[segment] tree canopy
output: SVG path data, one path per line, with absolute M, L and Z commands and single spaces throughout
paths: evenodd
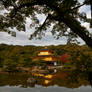
M 10 33 L 14 36 L 15 36 L 15 33 L 10 31 L 9 29 L 11 28 L 15 28 L 20 31 L 26 31 L 25 27 L 26 19 L 27 17 L 31 19 L 32 20 L 32 24 L 31 22 L 30 27 L 35 27 L 35 31 L 30 37 L 31 40 L 34 37 L 40 38 L 45 34 L 47 29 L 51 27 L 51 30 L 50 30 L 52 34 L 53 35 L 57 38 L 64 36 L 67 36 L 69 41 L 73 38 L 81 37 L 85 42 L 88 46 L 92 48 L 92 38 L 90 32 L 85 27 L 81 26 L 81 21 L 90 23 L 90 27 L 92 26 L 92 22 L 91 19 L 87 18 L 86 13 L 84 12 L 80 13 L 79 10 L 82 6 L 89 5 L 91 6 L 90 11 L 92 10 L 92 0 L 83 0 L 82 4 L 80 1 L 81 0 L 1 0 L 0 3 L 0 11 L 7 9 L 7 13 L 3 14 L 0 14 L 0 31 L 4 31 Z M 45 16 L 44 22 L 42 23 L 40 23 L 39 18 L 38 20 L 37 14 L 44 14 Z

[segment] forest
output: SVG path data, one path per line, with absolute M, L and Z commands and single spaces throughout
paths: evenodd
M 31 46 L 33 45 L 29 46 L 31 45 L 27 46 L 21 46 L 15 45 L 17 46 L 2 44 L 0 44 L 0 67 L 6 70 L 6 69 L 10 70 L 14 70 L 17 67 L 30 67 L 30 68 L 32 67 L 38 64 L 38 66 L 40 62 L 41 63 L 43 63 L 39 61 L 39 63 L 37 62 L 37 64 L 36 63 L 36 62 L 32 61 L 32 57 L 37 55 L 38 51 L 44 48 L 44 46 Z M 92 67 L 92 49 L 90 48 L 86 45 L 78 46 L 80 45 L 68 43 L 65 45 L 61 45 L 55 46 L 53 45 L 47 46 L 47 48 L 53 51 L 55 56 L 59 56 L 60 59 L 58 60 L 60 61 L 61 58 L 61 61 L 60 66 L 61 64 L 67 66 L 65 67 L 69 66 L 76 67 L 78 69 L 88 70 L 88 69 Z

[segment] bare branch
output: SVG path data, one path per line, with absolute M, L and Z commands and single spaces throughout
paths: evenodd
M 85 5 L 85 3 L 82 4 L 77 6 L 71 9 L 72 10 L 78 9 L 79 8 Z
M 66 9 L 68 10 L 64 11 L 64 15 L 66 13 L 68 13 L 77 9 L 85 5 L 87 3 L 83 3 L 83 4 L 77 6 L 71 9 Z

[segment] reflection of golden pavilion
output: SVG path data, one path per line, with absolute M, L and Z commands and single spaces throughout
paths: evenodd
M 41 49 L 38 53 L 38 55 L 34 57 L 34 60 L 38 60 L 51 61 L 49 62 L 53 61 L 56 61 L 56 57 L 54 55 L 53 51 L 50 50 L 45 47 L 45 49 Z
M 46 85 L 48 85 L 50 82 L 50 80 L 45 80 L 44 83 Z
M 54 76 L 49 74 L 43 77 L 46 77 L 44 78 L 50 79 Z

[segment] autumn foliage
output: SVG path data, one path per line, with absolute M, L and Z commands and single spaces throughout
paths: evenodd
M 68 54 L 64 54 L 60 56 L 60 60 L 63 64 L 67 62 L 68 60 Z

